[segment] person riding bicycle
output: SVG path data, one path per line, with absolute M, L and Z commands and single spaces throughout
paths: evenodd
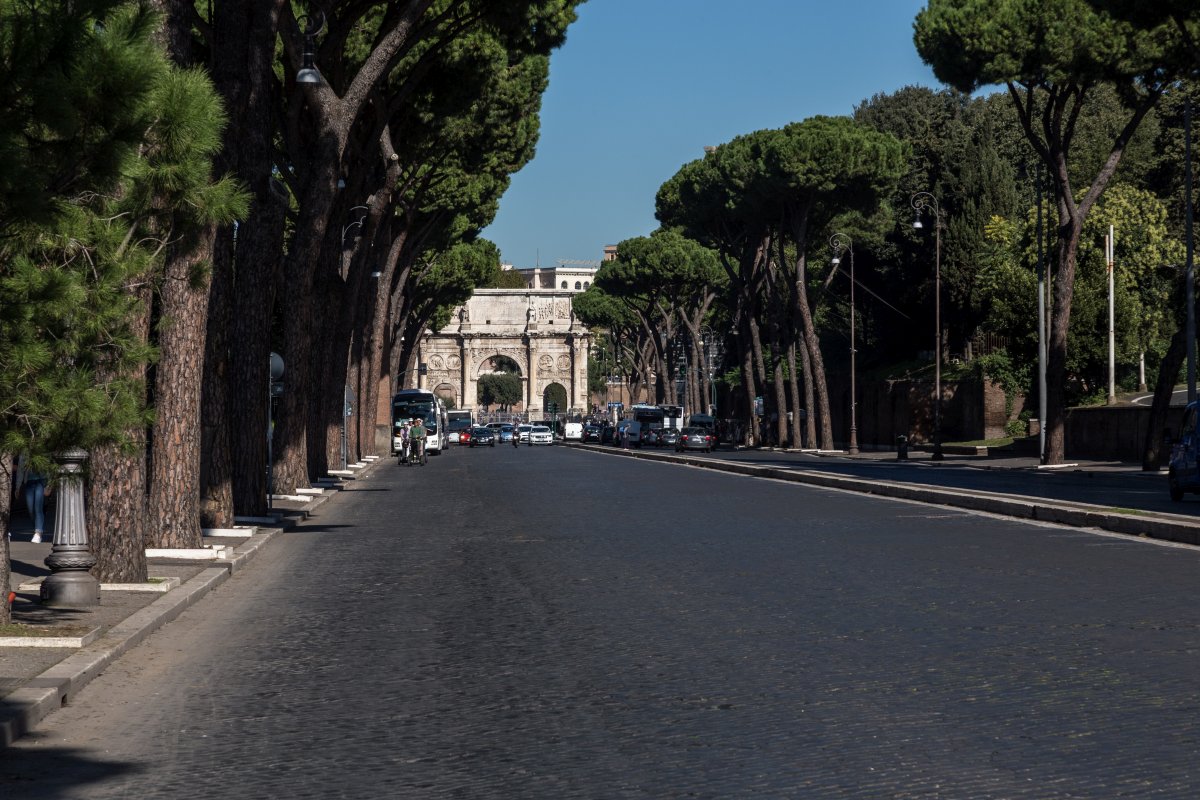
M 409 432 L 409 437 L 413 454 L 416 460 L 423 461 L 424 457 L 424 447 L 427 432 L 422 422 L 419 418 L 414 420 Z
M 399 429 L 400 447 L 399 459 L 402 464 L 407 462 L 409 449 L 409 423 L 406 421 L 401 424 Z

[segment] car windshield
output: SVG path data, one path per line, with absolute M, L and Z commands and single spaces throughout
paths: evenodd
M 532 428 L 532 432 L 539 433 L 550 433 L 549 428 L 544 426 L 536 426 Z
M 528 432 L 531 428 L 531 426 L 522 424 L 524 425 L 518 425 L 518 429 L 519 431 Z
M 513 430 L 513 426 L 509 425 L 505 425 L 501 426 L 500 430 L 504 432 L 510 432 Z

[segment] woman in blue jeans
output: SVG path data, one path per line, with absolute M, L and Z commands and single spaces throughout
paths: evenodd
M 34 532 L 31 541 L 35 543 L 41 543 L 45 524 L 44 517 L 44 499 L 49 492 L 46 476 L 40 473 L 28 470 L 28 466 L 23 463 L 19 471 L 23 478 L 23 485 L 25 505 L 34 525 Z

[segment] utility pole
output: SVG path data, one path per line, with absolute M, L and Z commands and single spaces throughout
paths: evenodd
M 1105 247 L 1107 270 L 1108 292 L 1108 389 L 1107 404 L 1112 405 L 1116 403 L 1115 388 L 1115 333 L 1114 290 L 1115 231 L 1114 226 L 1110 224 L 1109 232 L 1105 239 Z

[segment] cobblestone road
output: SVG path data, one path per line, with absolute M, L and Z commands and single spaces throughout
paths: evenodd
M 315 524 L 276 540 L 269 553 L 108 671 L 28 739 L 0 754 L 0 798 L 744 798 L 1194 798 L 1200 795 L 1200 604 L 1196 600 L 1200 552 L 831 491 L 566 450 L 497 448 L 452 451 L 419 470 L 386 465 L 323 508 Z

